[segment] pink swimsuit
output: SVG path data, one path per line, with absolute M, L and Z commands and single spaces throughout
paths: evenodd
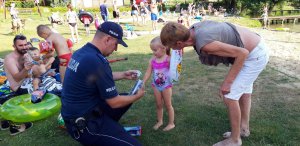
M 160 63 L 156 62 L 156 59 L 154 59 L 151 61 L 152 69 L 153 69 L 152 76 L 152 86 L 157 88 L 159 91 L 163 91 L 165 89 L 172 87 L 172 85 L 169 72 L 169 65 L 168 58 L 170 57 L 166 57 L 166 59 L 162 62 Z

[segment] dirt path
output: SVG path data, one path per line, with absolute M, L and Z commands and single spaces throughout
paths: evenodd
M 269 46 L 270 50 L 270 60 L 269 65 L 275 69 L 276 70 L 288 76 L 295 78 L 295 82 L 290 84 L 291 85 L 281 85 L 283 86 L 287 86 L 300 88 L 300 33 L 284 32 L 273 31 L 258 29 L 252 29 L 259 34 L 264 38 L 267 45 Z

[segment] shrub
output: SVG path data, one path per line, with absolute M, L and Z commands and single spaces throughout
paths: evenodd
M 22 1 L 9 1 L 11 2 L 6 2 L 5 5 L 6 7 L 10 7 L 11 3 L 15 2 L 13 3 L 15 3 L 15 7 L 18 8 L 33 8 L 34 6 L 34 1 L 26 1 L 28 2 Z

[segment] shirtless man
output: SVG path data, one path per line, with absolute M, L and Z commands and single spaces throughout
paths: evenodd
M 45 39 L 48 43 L 49 41 L 51 45 L 49 45 L 50 48 L 54 48 L 59 58 L 60 63 L 59 68 L 60 75 L 61 79 L 62 84 L 63 83 L 66 67 L 72 55 L 72 51 L 71 50 L 68 46 L 67 40 L 61 35 L 52 31 L 47 25 L 39 25 L 37 28 L 37 33 L 40 37 Z M 54 51 L 50 51 L 43 57 L 45 58 L 49 58 L 54 56 Z
M 22 90 L 21 85 L 25 79 L 26 78 L 28 77 L 28 73 L 32 66 L 32 62 L 25 62 L 26 54 L 28 50 L 28 45 L 26 37 L 22 35 L 16 35 L 13 41 L 13 43 L 14 51 L 6 56 L 4 60 L 4 67 L 8 82 L 9 82 L 11 90 L 17 95 L 25 94 L 28 93 L 27 89 L 23 89 Z M 27 129 L 31 127 L 32 127 L 32 123 L 30 122 L 19 125 L 15 125 L 5 120 L 1 122 L 1 129 L 7 129 L 9 128 L 11 135 L 15 135 L 21 132 L 24 132 L 26 128 Z
M 26 62 L 25 59 L 27 54 L 26 54 L 28 50 L 28 45 L 26 37 L 22 35 L 16 35 L 13 41 L 13 43 L 14 51 L 6 56 L 4 60 L 4 67 L 8 81 L 9 81 L 10 87 L 12 91 L 19 95 L 27 93 L 27 89 L 24 89 L 20 88 L 22 83 L 24 79 L 28 77 L 28 73 L 32 66 L 32 62 Z

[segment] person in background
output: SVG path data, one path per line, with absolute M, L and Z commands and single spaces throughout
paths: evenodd
M 106 4 L 106 0 L 104 0 L 104 3 L 100 5 L 100 13 L 103 20 L 104 21 L 108 21 L 108 16 L 109 12 Z
M 178 18 L 177 21 L 179 24 L 185 25 L 185 19 L 182 13 L 181 13 Z
M 152 27 L 152 31 L 156 31 L 157 29 L 157 25 L 158 15 L 157 17 L 158 11 L 157 5 L 155 1 L 156 0 L 152 0 L 150 6 L 151 15 Z
M 95 22 L 94 22 L 96 30 L 97 30 L 100 25 L 100 21 L 97 13 L 96 12 L 94 16 L 95 18 Z
M 113 18 L 117 19 L 117 20 L 118 25 L 120 21 L 120 16 L 119 15 L 120 11 L 118 7 L 117 6 L 117 1 L 115 0 L 113 0 Z
M 86 15 L 83 15 L 81 18 L 81 19 L 84 23 L 84 25 L 86 32 L 86 36 L 89 36 L 90 34 L 90 22 L 91 24 L 90 18 L 91 20 L 90 16 Z
M 133 19 L 133 25 L 135 25 L 135 19 L 136 17 L 136 21 L 138 25 L 138 16 L 140 12 L 139 11 L 138 5 L 137 5 L 135 0 L 132 1 L 131 10 L 131 15 Z
M 78 28 L 77 21 L 78 19 L 77 14 L 73 9 L 71 5 L 72 4 L 68 4 L 67 6 L 68 10 L 67 15 L 66 13 L 68 23 L 69 25 L 69 27 L 71 31 L 72 41 L 76 43 L 77 42 L 79 41 Z M 74 32 L 76 35 L 76 40 L 74 34 Z
M 15 7 L 15 3 L 13 3 L 15 2 L 11 3 L 11 6 L 9 10 L 12 20 L 12 27 L 13 27 L 12 29 L 16 31 L 19 30 L 20 30 L 21 26 L 22 28 L 22 23 L 20 18 L 18 16 L 18 12 Z M 13 32 L 16 33 L 18 32 Z
M 145 5 L 144 2 L 141 2 L 140 5 L 140 14 L 142 21 L 142 25 L 145 25 L 146 23 L 146 18 L 149 12 L 148 11 L 148 10 Z
M 263 8 L 263 13 L 261 17 L 263 18 L 263 29 L 267 29 L 268 17 L 268 5 L 266 4 Z

